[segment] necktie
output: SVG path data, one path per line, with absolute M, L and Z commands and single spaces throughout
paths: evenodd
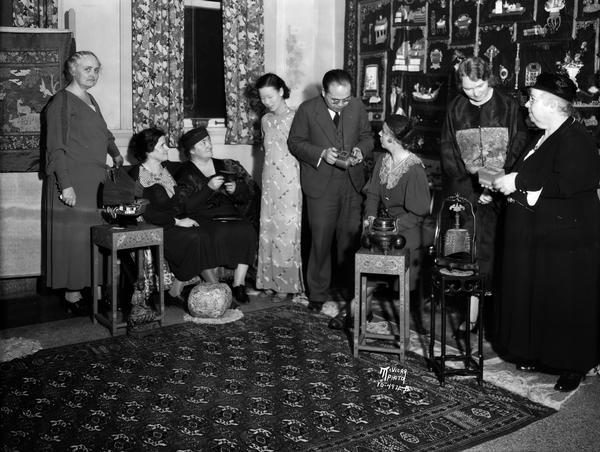
M 336 127 L 337 128 L 339 123 L 340 117 L 339 113 L 337 112 L 335 112 L 333 119 L 334 124 Z

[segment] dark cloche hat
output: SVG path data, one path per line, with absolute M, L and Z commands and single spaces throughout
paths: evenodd
M 569 102 L 573 102 L 576 96 L 577 88 L 575 84 L 568 76 L 555 73 L 543 72 L 538 75 L 535 84 L 530 88 L 532 88 L 547 92 L 566 100 Z
M 188 151 L 193 148 L 194 145 L 208 136 L 209 136 L 208 132 L 205 127 L 201 126 L 190 130 L 183 135 L 180 139 L 180 144 L 182 148 Z

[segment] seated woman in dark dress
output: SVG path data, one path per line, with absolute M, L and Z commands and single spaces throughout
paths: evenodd
M 212 145 L 208 133 L 203 126 L 186 132 L 180 139 L 183 154 L 189 160 L 181 165 L 175 176 L 177 183 L 182 189 L 182 198 L 186 205 L 186 213 L 208 230 L 215 245 L 219 265 L 235 268 L 233 286 L 234 297 L 239 301 L 244 302 L 248 299 L 245 286 L 245 279 L 248 267 L 254 263 L 256 257 L 258 240 L 256 230 L 244 216 L 241 211 L 248 203 L 252 195 L 250 188 L 241 177 L 240 170 L 236 168 L 232 161 L 212 158 Z
M 233 264 L 231 260 L 223 258 L 221 234 L 216 231 L 212 221 L 200 218 L 192 218 L 188 213 L 188 206 L 198 202 L 195 194 L 184 193 L 185 189 L 177 186 L 172 174 L 173 167 L 168 160 L 168 147 L 165 142 L 164 132 L 155 128 L 148 128 L 135 135 L 132 140 L 133 153 L 140 163 L 133 169 L 131 175 L 143 186 L 143 197 L 150 200 L 143 216 L 146 221 L 163 227 L 165 257 L 177 280 L 173 285 L 169 293 L 172 297 L 179 298 L 182 287 L 181 281 L 186 281 L 199 274 L 208 282 L 218 282 L 213 269 L 221 265 Z M 236 301 L 244 303 L 249 301 L 245 292 L 238 289 Z

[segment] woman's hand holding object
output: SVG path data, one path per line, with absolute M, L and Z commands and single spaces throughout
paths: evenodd
M 217 190 L 223 185 L 224 181 L 224 177 L 220 175 L 216 175 L 209 179 L 208 184 L 208 185 L 211 189 L 215 191 Z
M 64 204 L 70 207 L 74 207 L 76 203 L 76 195 L 75 191 L 73 187 L 70 187 L 63 189 L 61 195 L 60 193 L 59 197 Z
M 516 185 L 515 180 L 518 173 L 513 172 L 499 178 L 494 181 L 493 185 L 496 190 L 498 190 L 505 195 L 508 195 L 516 191 Z
M 492 197 L 488 188 L 485 188 L 483 192 L 481 194 L 478 200 L 478 203 L 484 205 L 489 203 L 492 201 Z
M 236 188 L 236 182 L 232 181 L 233 182 L 227 182 L 223 185 L 225 185 L 225 189 L 228 194 L 232 194 L 235 192 Z
M 122 156 L 120 155 L 119 155 L 112 157 L 114 166 L 114 167 L 118 169 L 119 168 L 122 166 L 123 166 L 124 160 Z

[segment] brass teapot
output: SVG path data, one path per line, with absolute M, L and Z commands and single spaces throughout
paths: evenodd
M 399 233 L 400 229 L 398 220 L 390 217 L 376 217 L 374 218 L 369 218 L 368 222 L 363 231 L 361 242 L 363 247 L 367 248 L 373 251 L 377 248 L 385 254 L 394 248 L 401 249 L 405 246 L 406 238 Z

